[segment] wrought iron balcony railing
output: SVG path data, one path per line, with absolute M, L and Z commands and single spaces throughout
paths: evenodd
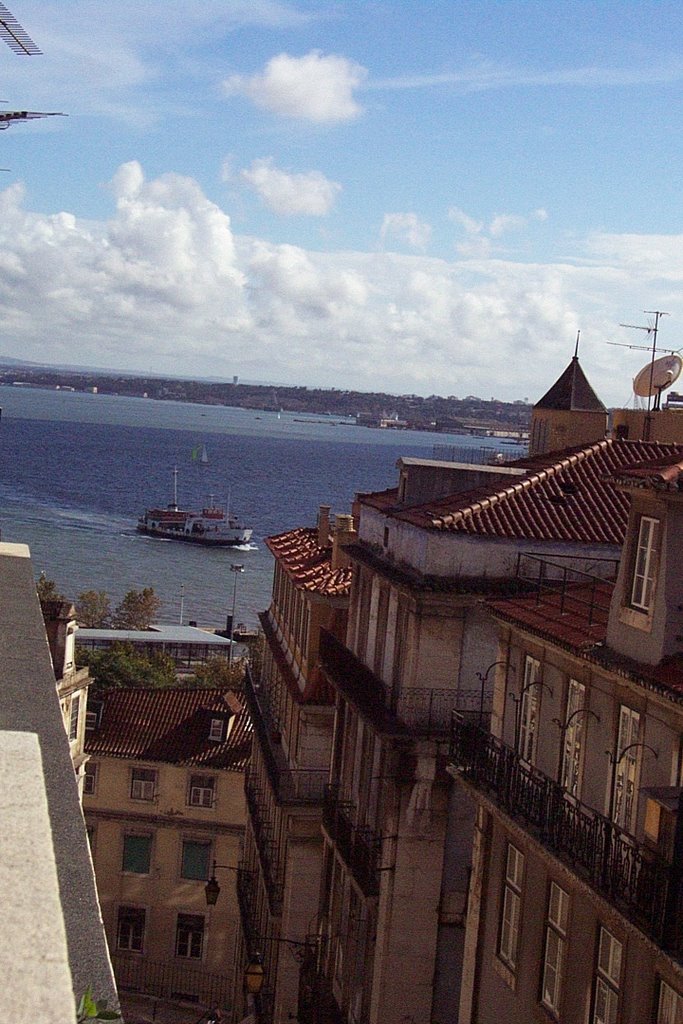
M 243 867 L 239 867 L 237 873 L 237 896 L 243 932 L 247 948 L 253 948 L 257 935 L 257 886 L 256 871 Z
M 491 710 L 492 692 L 481 687 L 465 690 L 425 687 L 409 687 L 395 691 L 358 659 L 348 648 L 329 632 L 322 628 L 320 636 L 320 654 L 324 669 L 338 690 L 360 710 L 361 714 L 370 719 L 379 731 L 394 734 L 446 737 L 449 733 L 452 711 L 480 720 L 487 719 Z
M 670 865 L 603 815 L 569 797 L 557 782 L 521 760 L 516 752 L 488 733 L 454 715 L 450 751 L 451 761 L 467 781 L 486 794 L 503 810 L 513 817 L 524 822 L 530 833 L 652 938 L 661 944 L 665 938 Z
M 379 892 L 379 872 L 381 853 L 381 837 L 371 828 L 353 825 L 353 804 L 339 800 L 338 786 L 330 786 L 326 789 L 323 807 L 323 824 L 329 835 L 365 896 L 376 896 Z
M 346 1019 L 334 997 L 331 982 L 325 973 L 326 943 L 318 935 L 310 937 L 306 943 L 300 968 L 297 1013 L 297 1018 L 300 1024 L 346 1024 Z
M 209 1006 L 229 1007 L 232 995 L 232 975 L 211 972 L 199 965 L 151 961 L 142 955 L 114 952 L 112 958 L 117 987 L 120 992 L 133 992 L 165 999 L 193 1002 Z
M 312 804 L 317 805 L 322 804 L 324 788 L 328 780 L 328 773 L 326 769 L 292 769 L 289 765 L 279 740 L 274 738 L 278 732 L 278 728 L 262 695 L 247 669 L 244 686 L 244 692 L 255 732 L 257 736 L 262 757 L 275 798 L 282 805 Z
M 277 841 L 275 835 L 274 824 L 268 816 L 264 798 L 251 772 L 247 770 L 245 774 L 245 793 L 249 816 L 256 843 L 272 914 L 278 916 L 282 911 L 282 906 L 284 885 Z

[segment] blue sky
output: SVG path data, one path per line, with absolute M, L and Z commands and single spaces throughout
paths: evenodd
M 134 370 L 409 393 L 537 399 L 565 367 L 580 328 L 582 362 L 597 391 L 610 404 L 629 402 L 631 379 L 647 356 L 606 342 L 647 343 L 647 339 L 618 325 L 649 322 L 643 310 L 664 309 L 661 347 L 683 347 L 683 221 L 681 105 L 683 78 L 683 6 L 665 2 L 359 2 L 259 0 L 34 2 L 11 0 L 10 9 L 44 53 L 30 58 L 0 49 L 1 96 L 9 109 L 61 111 L 70 116 L 15 125 L 0 135 L 0 207 L 0 353 L 15 357 Z

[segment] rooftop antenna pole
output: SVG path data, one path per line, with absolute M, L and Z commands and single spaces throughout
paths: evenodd
M 643 438 L 646 441 L 650 439 L 652 416 L 652 409 L 651 404 L 654 374 L 654 367 L 657 349 L 657 341 L 660 318 L 669 314 L 662 311 L 643 311 L 648 315 L 654 316 L 654 323 L 647 326 L 626 324 L 619 324 L 623 327 L 645 331 L 648 335 L 652 335 L 651 359 L 650 374 L 650 384 L 649 393 L 647 397 L 647 411 L 644 423 Z M 660 395 L 655 399 L 655 411 L 659 408 Z
M 574 359 L 578 359 L 579 344 L 581 329 L 577 330 L 577 334 L 575 348 Z

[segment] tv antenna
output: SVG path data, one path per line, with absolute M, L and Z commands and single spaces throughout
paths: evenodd
M 0 3 L 0 36 L 15 53 L 23 55 L 36 55 L 42 52 L 33 41 L 20 24 L 3 3 Z
M 651 431 L 652 413 L 652 397 L 655 396 L 654 411 L 658 410 L 661 390 L 657 387 L 655 365 L 657 358 L 657 342 L 661 317 L 671 315 L 663 311 L 644 311 L 646 315 L 654 317 L 653 321 L 646 325 L 620 324 L 620 326 L 630 329 L 643 331 L 652 336 L 652 345 L 635 345 L 626 343 L 608 342 L 610 344 L 635 350 L 651 351 L 651 357 L 649 369 L 649 378 L 647 387 L 641 387 L 643 397 L 647 396 L 647 410 L 644 423 L 643 440 L 649 440 Z M 678 355 L 680 350 L 668 349 L 661 349 L 658 351 L 671 355 Z M 644 370 L 638 376 L 638 380 L 643 376 Z

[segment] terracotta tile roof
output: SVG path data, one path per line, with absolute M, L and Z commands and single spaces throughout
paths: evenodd
M 610 602 L 614 586 L 612 581 L 597 580 L 593 583 L 579 583 L 527 596 L 487 602 L 487 606 L 494 616 L 501 620 L 530 630 L 535 634 L 576 650 L 587 650 L 605 641 Z
M 531 457 L 511 463 L 526 472 L 497 491 L 491 487 L 457 493 L 412 506 L 398 505 L 396 489 L 360 497 L 361 502 L 395 518 L 426 529 L 500 538 L 579 543 L 622 545 L 628 518 L 629 498 L 616 487 L 615 477 L 628 467 L 647 461 L 683 459 L 683 445 L 608 439 L 583 447 Z
M 94 756 L 107 756 L 238 771 L 243 771 L 250 754 L 252 728 L 250 718 L 239 697 L 234 691 L 222 689 L 193 689 L 174 687 L 158 689 L 130 688 L 112 690 L 98 693 L 97 698 L 102 704 L 99 727 L 86 732 L 85 751 Z M 211 719 L 224 716 L 226 720 L 235 718 L 227 740 L 221 743 L 209 740 Z
M 332 545 L 320 547 L 318 543 L 318 533 L 316 528 L 303 527 L 267 538 L 266 543 L 270 551 L 294 583 L 297 588 L 330 596 L 341 596 L 350 592 L 352 569 L 348 567 L 333 569 L 331 565 Z
M 616 484 L 627 487 L 636 488 L 650 488 L 675 492 L 683 490 L 683 461 L 680 450 L 666 457 L 643 462 L 624 469 L 614 475 L 613 479 Z
M 593 411 L 606 412 L 606 408 L 597 396 L 587 379 L 579 363 L 578 356 L 574 356 L 565 370 L 558 379 L 540 400 L 535 404 L 534 408 L 572 411 Z
M 653 666 L 641 663 L 617 653 L 605 645 L 609 607 L 614 584 L 609 581 L 600 581 L 593 585 L 580 584 L 569 586 L 563 596 L 558 592 L 546 591 L 540 598 L 536 595 L 486 602 L 486 606 L 496 619 L 532 633 L 618 675 L 678 702 L 683 702 L 683 654 L 670 656 Z

